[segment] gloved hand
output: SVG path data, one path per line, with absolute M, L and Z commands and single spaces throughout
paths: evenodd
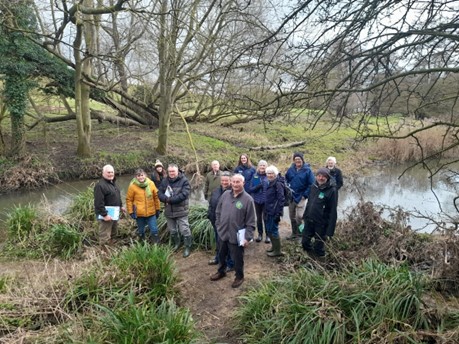
M 160 216 L 161 212 L 160 210 L 159 210 L 157 210 L 155 215 L 156 215 L 157 220 L 159 216 Z
M 135 213 L 130 213 L 130 215 L 132 219 L 136 219 L 137 217 Z

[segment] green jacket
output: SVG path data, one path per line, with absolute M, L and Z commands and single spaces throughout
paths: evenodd
M 209 200 L 212 193 L 212 192 L 220 186 L 220 182 L 221 172 L 219 169 L 216 174 L 212 171 L 208 172 L 206 176 L 204 190 L 204 196 L 206 200 Z

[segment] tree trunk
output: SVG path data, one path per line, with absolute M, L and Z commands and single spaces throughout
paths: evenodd
M 90 87 L 83 82 L 83 74 L 92 75 L 92 61 L 88 57 L 83 60 L 81 57 L 81 48 L 83 36 L 84 36 L 88 55 L 94 50 L 94 28 L 91 15 L 85 15 L 77 12 L 76 17 L 76 23 L 77 31 L 74 43 L 75 73 L 75 110 L 77 126 L 78 138 L 77 155 L 80 157 L 91 157 L 91 148 L 90 144 L 91 138 L 91 120 L 89 103 Z M 93 7 L 92 0 L 83 0 L 86 7 Z
M 162 155 L 167 153 L 168 143 L 168 137 L 172 108 L 172 80 L 171 75 L 176 75 L 171 70 L 173 67 L 175 62 L 173 61 L 174 55 L 172 51 L 175 47 L 170 47 L 174 43 L 167 26 L 167 16 L 164 14 L 168 12 L 167 0 L 162 0 L 161 7 L 161 13 L 165 13 L 160 17 L 160 35 L 158 41 L 159 67 L 160 96 L 159 115 L 159 128 L 157 152 Z

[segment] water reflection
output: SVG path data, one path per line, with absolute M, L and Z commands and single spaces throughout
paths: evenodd
M 343 192 L 340 191 L 340 209 L 344 210 L 357 204 L 362 196 L 365 201 L 370 201 L 378 205 L 383 205 L 393 208 L 400 207 L 407 211 L 422 215 L 422 217 L 431 217 L 438 221 L 445 220 L 449 223 L 448 216 L 457 217 L 458 215 L 454 207 L 453 200 L 456 195 L 458 195 L 457 186 L 454 180 L 448 179 L 446 174 L 440 174 L 433 179 L 432 184 L 428 178 L 428 171 L 420 169 L 415 170 L 411 170 L 402 175 L 405 168 L 403 165 L 398 167 L 384 167 L 370 176 L 359 176 L 351 180 Z M 412 216 L 409 223 L 413 229 L 426 231 L 429 232 L 435 229 L 426 219 L 418 218 Z

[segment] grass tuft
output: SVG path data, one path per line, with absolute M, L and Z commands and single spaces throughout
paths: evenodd
M 425 290 L 423 280 L 404 267 L 391 267 L 376 261 L 371 260 L 359 265 L 354 265 L 341 272 L 329 273 L 306 269 L 302 269 L 288 276 L 265 282 L 242 298 L 243 304 L 237 315 L 237 330 L 243 333 L 242 338 L 247 343 L 324 343 L 369 342 L 377 335 L 383 342 L 391 342 L 390 338 L 403 336 L 416 340 L 416 331 L 421 332 L 429 328 L 429 320 L 423 310 L 422 295 Z

